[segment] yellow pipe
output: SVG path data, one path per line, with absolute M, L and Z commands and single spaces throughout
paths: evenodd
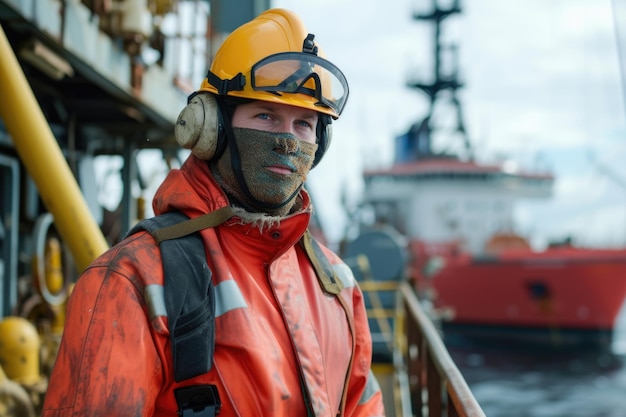
M 72 253 L 78 270 L 82 271 L 98 256 L 109 247 L 103 234 L 90 212 L 76 180 L 73 175 L 28 83 L 0 24 L 0 89 L 2 96 L 0 103 L 0 118 L 2 118 L 19 156 L 37 186 L 45 206 L 53 216 L 56 227 L 63 240 L 69 247 Z

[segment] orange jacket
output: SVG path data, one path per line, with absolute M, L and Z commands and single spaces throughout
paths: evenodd
M 81 416 L 175 416 L 178 408 L 172 391 L 178 387 L 199 384 L 216 384 L 223 406 L 219 417 L 244 416 L 306 416 L 303 381 L 316 416 L 335 417 L 339 412 L 346 380 L 345 416 L 380 416 L 384 414 L 380 390 L 370 370 L 371 340 L 361 294 L 348 267 L 327 248 L 323 249 L 344 287 L 340 295 L 349 312 L 348 316 L 338 299 L 323 292 L 307 255 L 297 243 L 308 226 L 310 215 L 308 194 L 302 191 L 305 210 L 284 219 L 278 225 L 262 231 L 234 217 L 216 228 L 201 230 L 216 292 L 216 332 L 214 366 L 208 373 L 178 383 L 174 382 L 169 334 L 163 299 L 163 274 L 159 249 L 150 235 L 145 232 L 137 233 L 109 250 L 90 265 L 77 282 L 68 305 L 66 328 L 45 401 L 42 417 Z M 153 203 L 156 214 L 179 209 L 192 218 L 225 206 L 228 200 L 212 178 L 205 162 L 191 156 L 180 170 L 173 170 L 158 190 Z M 354 347 L 353 363 L 348 376 L 351 352 Z M 351 333 L 349 321 L 353 321 L 355 332 Z

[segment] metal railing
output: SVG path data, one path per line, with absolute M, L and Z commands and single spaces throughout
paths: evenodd
M 485 417 L 484 413 L 459 370 L 450 356 L 441 338 L 430 317 L 425 313 L 413 288 L 407 283 L 401 283 L 399 290 L 399 300 L 398 311 L 400 315 L 397 319 L 396 328 L 399 338 L 407 338 L 400 346 L 408 379 L 411 407 L 415 416 L 427 417 Z

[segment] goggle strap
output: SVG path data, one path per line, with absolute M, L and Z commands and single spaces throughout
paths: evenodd
M 241 73 L 239 73 L 234 77 L 230 79 L 222 79 L 220 78 L 209 70 L 207 73 L 207 79 L 210 84 L 214 86 L 217 90 L 219 95 L 225 95 L 231 91 L 243 91 L 246 81 L 245 76 Z

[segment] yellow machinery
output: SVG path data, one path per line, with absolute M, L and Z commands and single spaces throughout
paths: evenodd
M 45 118 L 24 75 L 4 33 L 0 27 L 0 54 L 3 58 L 0 62 L 0 89 L 3 93 L 3 98 L 0 102 L 0 117 L 4 122 L 10 136 L 14 138 L 14 145 L 20 157 L 37 186 L 46 207 L 53 215 L 63 240 L 69 245 L 79 269 L 84 268 L 108 247 L 102 233 L 90 213 L 79 187 Z
M 42 113 L 1 26 L 0 27 L 0 89 L 4 96 L 0 103 L 0 117 L 4 122 L 19 155 L 38 188 L 45 206 L 52 215 L 43 218 L 49 219 L 43 233 L 50 227 L 53 215 L 62 239 L 69 245 L 79 271 L 84 268 L 108 247 L 101 230 L 91 215 L 76 181 Z M 35 409 L 41 406 L 46 388 L 45 378 L 40 373 L 43 368 L 40 359 L 44 359 L 48 369 L 52 366 L 56 350 L 63 326 L 64 311 L 67 289 L 61 270 L 61 252 L 59 240 L 42 235 L 37 242 L 47 248 L 34 255 L 34 283 L 42 300 L 36 307 L 40 309 L 47 309 L 50 314 L 46 322 L 50 324 L 41 331 L 50 330 L 44 339 L 48 348 L 43 352 L 41 338 L 34 323 L 23 317 L 9 316 L 0 321 L 0 365 L 3 371 L 0 375 L 0 394 L 2 398 L 0 412 L 34 416 Z
M 173 128 L 177 113 L 183 106 L 186 95 L 170 81 L 167 89 L 166 72 L 156 65 L 151 72 L 137 55 L 149 36 L 153 37 L 155 50 L 164 47 L 148 26 L 141 39 L 133 35 L 134 28 L 154 11 L 154 15 L 171 12 L 174 2 L 157 0 L 115 2 L 105 9 L 90 1 L 92 9 L 79 0 L 60 2 L 56 0 L 0 0 L 0 227 L 0 416 L 38 416 L 47 386 L 47 378 L 53 365 L 64 324 L 66 299 L 78 274 L 121 236 L 142 213 L 137 213 L 142 196 L 132 191 L 135 184 L 143 185 L 137 169 L 136 156 L 141 148 L 156 148 L 171 156 L 170 149 L 174 149 Z M 99 186 L 94 174 L 97 156 L 105 158 L 119 157 L 123 160 L 120 176 L 124 187 L 118 209 L 112 211 L 101 208 L 94 191 Z M 147 101 L 153 99 L 142 91 L 142 86 L 149 88 L 151 83 L 159 86 L 171 108 L 150 106 Z M 181 1 L 199 9 L 208 10 L 207 2 Z M 123 28 L 110 24 L 115 18 L 123 19 Z M 118 39 L 123 41 L 123 47 L 118 47 Z M 101 19 L 92 19 L 96 12 Z

